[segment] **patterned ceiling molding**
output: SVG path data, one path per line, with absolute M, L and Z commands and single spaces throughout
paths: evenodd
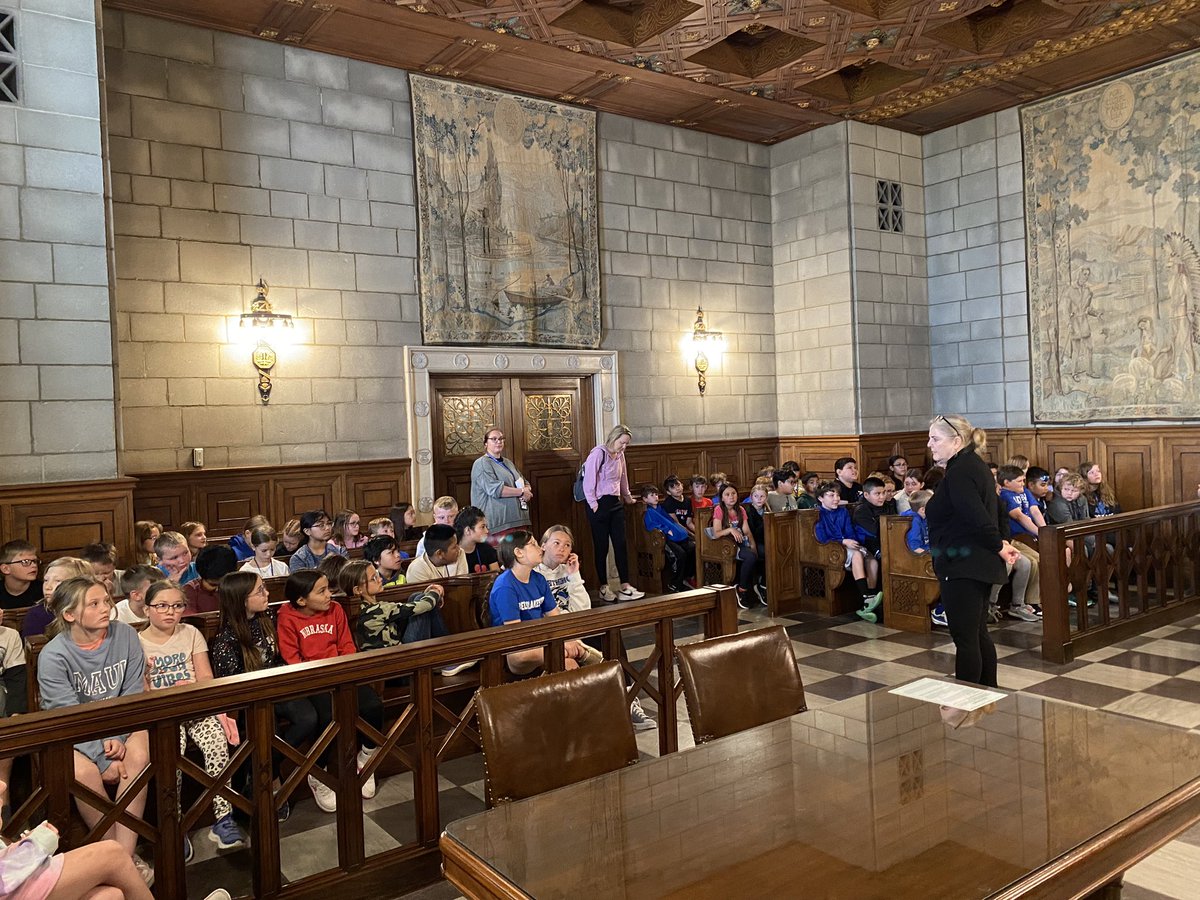
M 687 0 L 649 0 L 628 6 L 620 6 L 600 0 L 584 0 L 557 18 L 552 24 L 556 28 L 571 30 L 590 37 L 631 47 L 637 47 L 665 31 L 702 7 Z
M 822 45 L 818 42 L 805 37 L 787 33 L 773 27 L 758 22 L 752 23 L 733 33 L 709 47 L 686 58 L 688 62 L 753 78 L 794 61 Z
M 105 7 L 139 12 L 417 72 L 423 71 L 645 120 L 673 124 L 743 140 L 773 143 L 848 117 L 920 134 L 1164 60 L 1200 43 L 1200 0 L 719 0 L 701 5 L 698 0 L 206 0 L 104 0 Z M 613 30 L 610 41 L 566 27 L 569 13 L 604 16 Z M 629 80 L 611 85 L 588 84 L 590 73 L 607 69 L 628 73 Z M 867 60 L 890 67 L 867 77 L 857 71 Z
M 806 91 L 835 101 L 853 104 L 922 77 L 926 72 L 903 70 L 881 62 L 854 64 L 803 86 Z
M 1001 49 L 1012 42 L 1059 24 L 1068 18 L 1067 14 L 1038 0 L 1005 0 L 998 5 L 988 6 L 957 20 L 927 31 L 927 36 L 970 52 L 985 53 Z
M 1026 69 L 1057 60 L 1062 57 L 1101 46 L 1115 39 L 1146 31 L 1156 26 L 1174 24 L 1180 17 L 1200 10 L 1200 0 L 1164 0 L 1153 7 L 1130 11 L 1101 25 L 1060 40 L 1041 40 L 1031 49 L 994 65 L 967 73 L 954 80 L 866 110 L 856 117 L 863 121 L 877 123 L 903 115 L 914 110 L 937 104 L 976 88 L 1019 75 Z

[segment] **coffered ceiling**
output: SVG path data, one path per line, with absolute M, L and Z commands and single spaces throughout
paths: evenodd
M 845 117 L 921 134 L 1118 73 L 1200 47 L 1200 0 L 657 0 L 153 0 L 106 0 L 105 5 L 403 68 L 473 82 L 635 117 L 769 144 Z

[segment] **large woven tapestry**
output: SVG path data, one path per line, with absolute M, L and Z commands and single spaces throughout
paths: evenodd
M 595 116 L 593 112 L 464 84 L 411 75 L 420 235 L 420 281 L 423 339 L 426 343 L 511 344 L 596 348 L 600 339 L 600 289 L 597 228 Z
M 1200 158 L 1200 58 L 1192 55 L 1106 83 L 1028 107 L 1022 112 L 1034 420 L 1042 422 L 1072 422 L 1105 419 L 1191 418 L 1200 416 Z

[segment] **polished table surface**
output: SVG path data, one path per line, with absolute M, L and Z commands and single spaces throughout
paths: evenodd
M 751 897 L 903 898 L 1072 897 L 1112 881 L 1126 868 L 1200 818 L 1200 737 L 1171 727 L 1016 693 L 963 721 L 961 713 L 880 690 L 451 823 L 441 839 L 446 875 L 470 897 L 702 898 Z

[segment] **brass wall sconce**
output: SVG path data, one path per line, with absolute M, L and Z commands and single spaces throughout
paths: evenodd
M 288 314 L 275 312 L 268 298 L 269 286 L 261 276 L 256 286 L 257 292 L 255 299 L 251 303 L 250 312 L 241 314 L 239 328 L 268 329 L 282 328 L 289 329 L 294 327 L 293 317 Z M 270 373 L 277 361 L 276 351 L 260 336 L 252 352 L 252 362 L 258 374 L 257 387 L 261 401 L 264 405 L 268 404 L 273 386 Z
M 706 325 L 704 310 L 698 306 L 692 334 L 685 339 L 686 353 L 695 368 L 699 393 L 703 396 L 706 390 L 706 375 L 712 362 L 716 360 L 724 350 L 724 338 L 721 332 L 709 330 Z

